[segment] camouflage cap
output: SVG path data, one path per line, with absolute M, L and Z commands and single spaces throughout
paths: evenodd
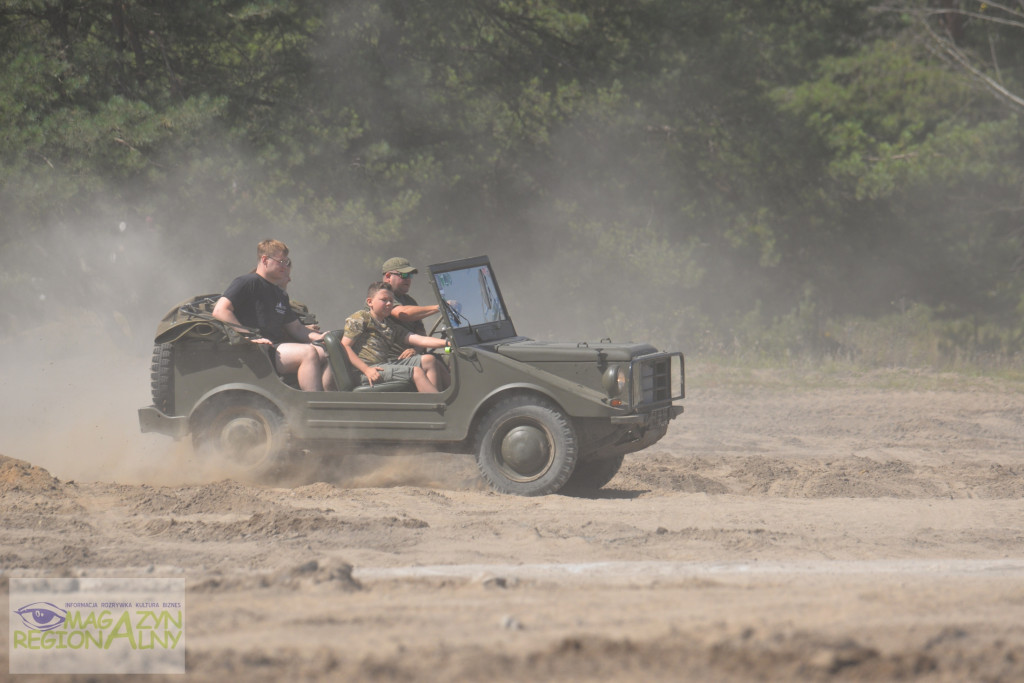
M 393 257 L 384 262 L 381 271 L 383 275 L 390 272 L 405 273 L 418 273 L 418 269 L 412 266 L 407 258 L 400 257 Z

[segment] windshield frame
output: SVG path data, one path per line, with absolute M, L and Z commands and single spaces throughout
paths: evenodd
M 483 343 L 491 343 L 517 337 L 516 331 L 489 258 L 483 255 L 475 257 L 431 265 L 427 269 L 429 279 L 440 307 L 440 312 L 449 330 L 449 337 L 456 346 L 466 346 Z M 448 300 L 460 305 L 450 306 Z M 467 304 L 470 310 L 465 310 L 462 304 Z M 459 303 L 460 296 L 464 301 Z

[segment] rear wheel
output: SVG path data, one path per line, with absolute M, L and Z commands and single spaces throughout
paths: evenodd
M 266 400 L 259 396 L 240 394 L 230 394 L 212 398 L 210 403 L 203 407 L 195 422 L 192 432 L 194 449 L 202 457 L 218 457 L 231 467 L 251 475 L 262 475 L 274 473 L 285 465 L 290 454 L 291 442 L 290 430 L 282 414 Z
M 559 491 L 569 479 L 576 464 L 578 449 L 577 437 L 571 421 L 555 406 L 542 398 L 523 395 L 514 395 L 499 401 L 482 418 L 478 432 L 477 464 L 483 478 L 498 492 L 527 496 L 547 495 Z

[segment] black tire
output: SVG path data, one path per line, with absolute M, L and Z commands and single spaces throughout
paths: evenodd
M 479 423 L 476 458 L 480 473 L 493 489 L 502 493 L 526 496 L 548 495 L 559 491 L 569 479 L 576 464 L 578 452 L 578 440 L 572 423 L 558 408 L 543 398 L 524 395 L 515 395 L 503 399 L 490 408 Z
M 616 475 L 622 466 L 625 455 L 620 454 L 614 456 L 593 460 L 582 459 L 578 461 L 572 475 L 562 491 L 574 495 L 584 495 L 595 492 L 610 482 Z
M 151 373 L 151 385 L 153 405 L 164 414 L 172 416 L 174 409 L 174 384 L 173 345 L 168 343 L 154 345 Z
M 217 458 L 242 474 L 257 477 L 279 473 L 288 462 L 291 454 L 291 432 L 282 414 L 267 399 L 251 394 L 234 393 L 214 397 L 193 420 L 192 436 L 194 451 L 203 458 Z

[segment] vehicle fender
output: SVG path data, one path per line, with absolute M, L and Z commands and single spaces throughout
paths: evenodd
M 552 398 L 570 415 L 582 417 L 602 417 L 620 413 L 605 403 L 607 397 L 604 393 L 548 371 L 542 364 L 523 363 L 494 352 L 480 352 L 481 358 L 485 357 L 489 365 L 503 367 L 511 374 L 519 375 L 522 379 L 510 377 L 508 381 L 498 386 L 493 393 L 509 388 L 523 387 L 532 389 Z
M 589 393 L 597 394 L 577 385 L 572 385 L 576 392 L 566 388 L 548 386 L 529 382 L 518 382 L 505 384 L 492 390 L 481 399 L 473 408 L 470 430 L 471 435 L 476 424 L 489 407 L 508 394 L 517 393 L 531 393 L 544 397 L 557 406 L 569 417 L 610 417 L 611 410 L 599 404 L 595 405 L 594 398 L 585 398 L 580 395 L 579 390 L 583 390 Z
M 286 419 L 291 420 L 288 409 L 277 400 L 272 393 L 259 386 L 246 383 L 231 383 L 218 386 L 205 393 L 194 404 L 189 414 L 189 421 L 191 425 L 193 417 L 205 407 L 212 398 L 228 393 L 245 393 L 258 395 L 266 400 L 284 415 Z

